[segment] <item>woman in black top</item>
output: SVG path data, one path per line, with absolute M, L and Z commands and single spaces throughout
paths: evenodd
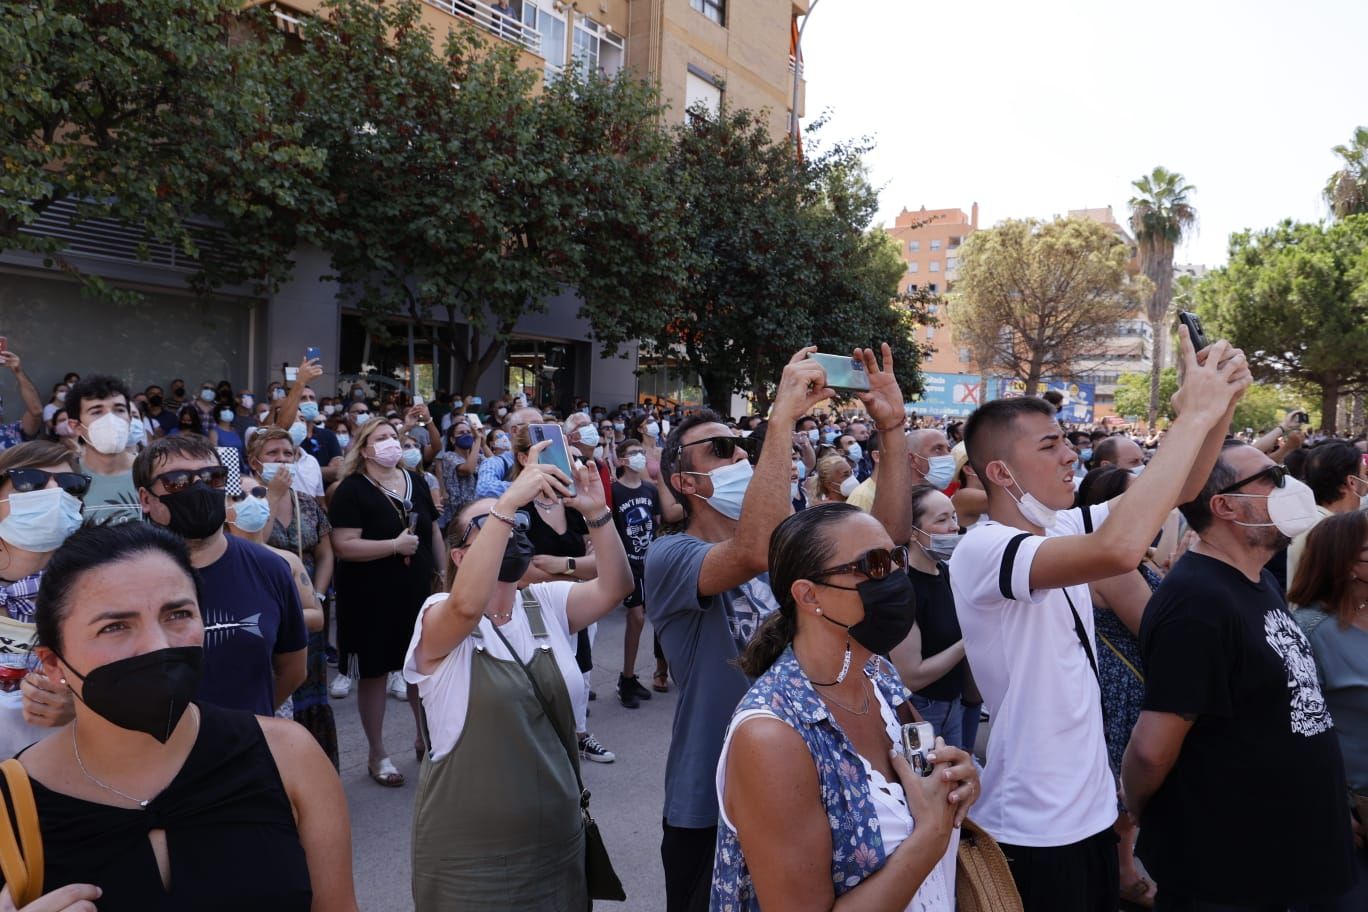
M 102 910 L 355 910 L 347 807 L 341 784 L 329 761 L 306 731 L 293 723 L 192 703 L 200 668 L 204 630 L 198 606 L 197 580 L 183 541 L 153 524 L 133 523 L 84 529 L 70 538 L 51 560 L 39 593 L 36 620 L 43 675 L 76 693 L 75 719 L 19 756 L 32 779 L 44 849 L 46 902 L 55 910 L 88 899 Z
M 960 700 L 963 695 L 968 667 L 949 579 L 948 561 L 959 527 L 951 500 L 932 485 L 922 484 L 912 488 L 913 532 L 907 570 L 915 593 L 916 621 L 907 638 L 889 654 L 905 684 L 913 691 L 911 702 L 947 743 L 972 751 L 964 738 Z
M 368 772 L 377 783 L 390 787 L 402 786 L 405 781 L 388 755 L 383 740 L 387 673 L 401 670 L 421 604 L 440 584 L 440 574 L 445 572 L 446 554 L 429 488 L 420 474 L 399 467 L 402 448 L 397 430 L 386 421 L 373 421 L 359 426 L 343 465 L 343 479 L 337 486 L 330 501 L 331 539 L 337 560 L 334 578 L 338 615 L 339 653 L 354 656 L 359 666 L 358 709 L 369 746 Z M 420 708 L 416 687 L 407 686 L 407 698 L 419 727 Z M 414 746 L 421 756 L 421 739 Z

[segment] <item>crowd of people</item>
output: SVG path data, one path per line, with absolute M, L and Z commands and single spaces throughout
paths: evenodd
M 738 418 L 655 402 L 537 408 L 518 390 L 493 400 L 367 386 L 317 389 L 324 366 L 308 357 L 258 394 L 225 381 L 131 387 L 118 377 L 68 373 L 44 402 L 12 347 L 0 357 L 19 385 L 24 410 L 0 429 L 0 667 L 23 670 L 11 702 L 0 701 L 0 750 L 18 757 L 33 783 L 46 860 L 42 898 L 0 893 L 1 908 L 356 908 L 334 702 L 355 698 L 375 784 L 406 787 L 382 731 L 389 699 L 407 702 L 417 725 L 411 888 L 416 909 L 585 909 L 594 891 L 581 763 L 617 760 L 590 728 L 591 671 L 619 660 L 594 653 L 596 623 L 619 608 L 626 620 L 614 698 L 629 711 L 671 692 L 675 711 L 663 781 L 661 855 L 668 912 L 845 907 L 954 912 L 960 827 L 969 816 L 1000 845 L 1026 912 L 1112 912 L 1120 906 L 1190 912 L 1365 912 L 1368 901 L 1368 471 L 1364 438 L 1311 435 L 1296 411 L 1267 433 L 1231 432 L 1233 410 L 1252 379 L 1242 353 L 1221 341 L 1198 353 L 1183 335 L 1175 420 L 1153 437 L 1065 426 L 1047 396 L 990 401 L 962 421 L 915 415 L 895 381 L 890 349 L 858 350 L 870 389 L 841 400 L 805 348 L 782 371 L 768 415 Z M 927 770 L 914 770 L 902 749 L 903 726 L 922 721 L 936 732 Z M 547 458 L 544 425 L 556 424 L 572 458 L 568 472 Z M 649 619 L 655 673 L 636 674 Z

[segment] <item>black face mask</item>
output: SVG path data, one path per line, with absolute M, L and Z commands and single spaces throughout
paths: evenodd
M 534 555 L 534 548 L 526 532 L 520 529 L 515 529 L 508 540 L 497 577 L 500 582 L 516 582 L 521 579 L 529 567 Z
M 164 400 L 161 395 L 153 395 L 148 397 L 148 402 L 151 407 L 161 407 Z
M 80 698 L 91 710 L 119 728 L 148 734 L 163 744 L 167 742 L 198 688 L 204 649 L 198 645 L 163 649 L 115 661 L 95 668 L 83 676 L 62 658 L 63 663 L 84 682 Z
M 911 581 L 904 570 L 897 569 L 882 580 L 868 579 L 853 588 L 860 596 L 865 614 L 863 620 L 851 625 L 842 624 L 824 613 L 822 617 L 838 626 L 844 627 L 852 638 L 874 654 L 886 656 L 905 639 L 915 622 L 915 596 Z M 849 587 L 831 586 L 835 588 L 853 589 Z
M 185 388 L 182 386 L 177 386 L 172 388 L 172 392 L 174 396 L 179 397 L 183 397 L 185 393 Z
M 226 519 L 226 505 L 224 492 L 212 488 L 201 480 L 174 494 L 159 495 L 159 499 L 167 508 L 170 514 L 167 526 L 171 531 L 188 540 L 200 540 L 208 538 L 223 527 Z

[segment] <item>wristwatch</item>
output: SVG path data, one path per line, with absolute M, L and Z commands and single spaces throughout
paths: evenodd
M 576 560 L 572 557 L 566 557 L 566 567 L 561 573 L 561 575 L 571 576 L 576 572 Z

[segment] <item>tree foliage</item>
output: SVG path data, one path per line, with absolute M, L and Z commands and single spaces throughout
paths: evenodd
M 1133 372 L 1120 375 L 1115 393 L 1114 408 L 1118 415 L 1130 418 L 1139 418 L 1147 415 L 1150 402 L 1150 375 L 1145 373 Z M 1178 386 L 1176 367 L 1162 369 L 1160 377 L 1160 405 L 1157 418 L 1170 421 L 1175 417 L 1172 411 L 1170 401 Z M 1155 427 L 1152 421 L 1149 426 Z
M 1161 403 L 1160 372 L 1164 359 L 1164 341 L 1167 336 L 1167 320 L 1173 297 L 1173 271 L 1175 247 L 1196 224 L 1198 214 L 1188 199 L 1195 190 L 1182 175 L 1157 165 L 1152 172 L 1132 182 L 1139 194 L 1128 201 L 1131 212 L 1130 223 L 1139 247 L 1141 271 L 1152 285 L 1145 302 L 1146 314 L 1151 325 L 1153 342 L 1151 357 L 1150 398 L 1146 411 L 1149 423 L 1153 427 Z
M 1335 146 L 1332 151 L 1343 160 L 1343 166 L 1331 175 L 1324 190 L 1323 194 L 1335 217 L 1342 218 L 1355 214 L 1368 214 L 1368 126 L 1358 126 L 1350 143 Z
M 1027 395 L 1034 394 L 1042 376 L 1071 377 L 1082 356 L 1097 350 L 1135 306 L 1138 287 L 1127 281 L 1128 250 L 1114 232 L 1098 223 L 1080 219 L 1058 219 L 1048 222 L 1033 220 L 1008 220 L 992 228 L 972 233 L 961 248 L 957 282 L 950 296 L 956 342 L 982 355 L 981 368 L 1000 370 L 1025 382 Z
M 763 114 L 724 106 L 716 115 L 696 106 L 676 132 L 671 166 L 680 202 L 680 227 L 691 252 L 675 312 L 644 340 L 647 356 L 681 361 L 698 371 L 708 402 L 723 409 L 733 392 L 750 392 L 763 410 L 784 363 L 802 346 L 815 343 L 824 351 L 839 352 L 888 340 L 894 347 L 900 383 L 906 393 L 919 389 L 918 352 L 911 340 L 911 325 L 926 313 L 920 300 L 895 301 L 902 262 L 881 231 L 868 231 L 878 202 L 860 164 L 865 143 L 838 144 L 823 152 L 810 141 L 804 158 L 798 160 L 790 143 L 772 139 Z
M 31 251 L 72 273 L 78 269 L 61 256 L 62 242 L 33 232 L 33 225 L 60 200 L 77 204 L 73 222 L 110 217 L 145 231 L 141 256 L 148 256 L 146 242 L 163 242 L 194 259 L 205 232 L 186 221 L 191 215 L 221 225 L 227 249 L 218 257 L 199 257 L 195 282 L 200 288 L 249 280 L 270 289 L 289 273 L 288 253 L 296 244 L 294 212 L 323 203 L 315 180 L 323 162 L 323 151 L 302 141 L 300 125 L 278 114 L 288 105 L 271 63 L 281 53 L 281 36 L 266 24 L 264 11 L 243 15 L 237 0 L 109 0 L 97 4 L 72 0 L 4 2 L 0 35 L 0 209 L 0 249 Z M 96 290 L 111 292 L 102 282 L 86 277 Z
M 1368 281 L 1368 215 L 1352 215 L 1327 226 L 1286 221 L 1270 230 L 1232 234 L 1228 265 L 1210 273 L 1197 287 L 1198 310 L 1211 336 L 1222 336 L 1244 350 L 1258 380 L 1308 384 L 1320 391 L 1324 428 L 1334 431 L 1339 395 L 1368 381 Z

